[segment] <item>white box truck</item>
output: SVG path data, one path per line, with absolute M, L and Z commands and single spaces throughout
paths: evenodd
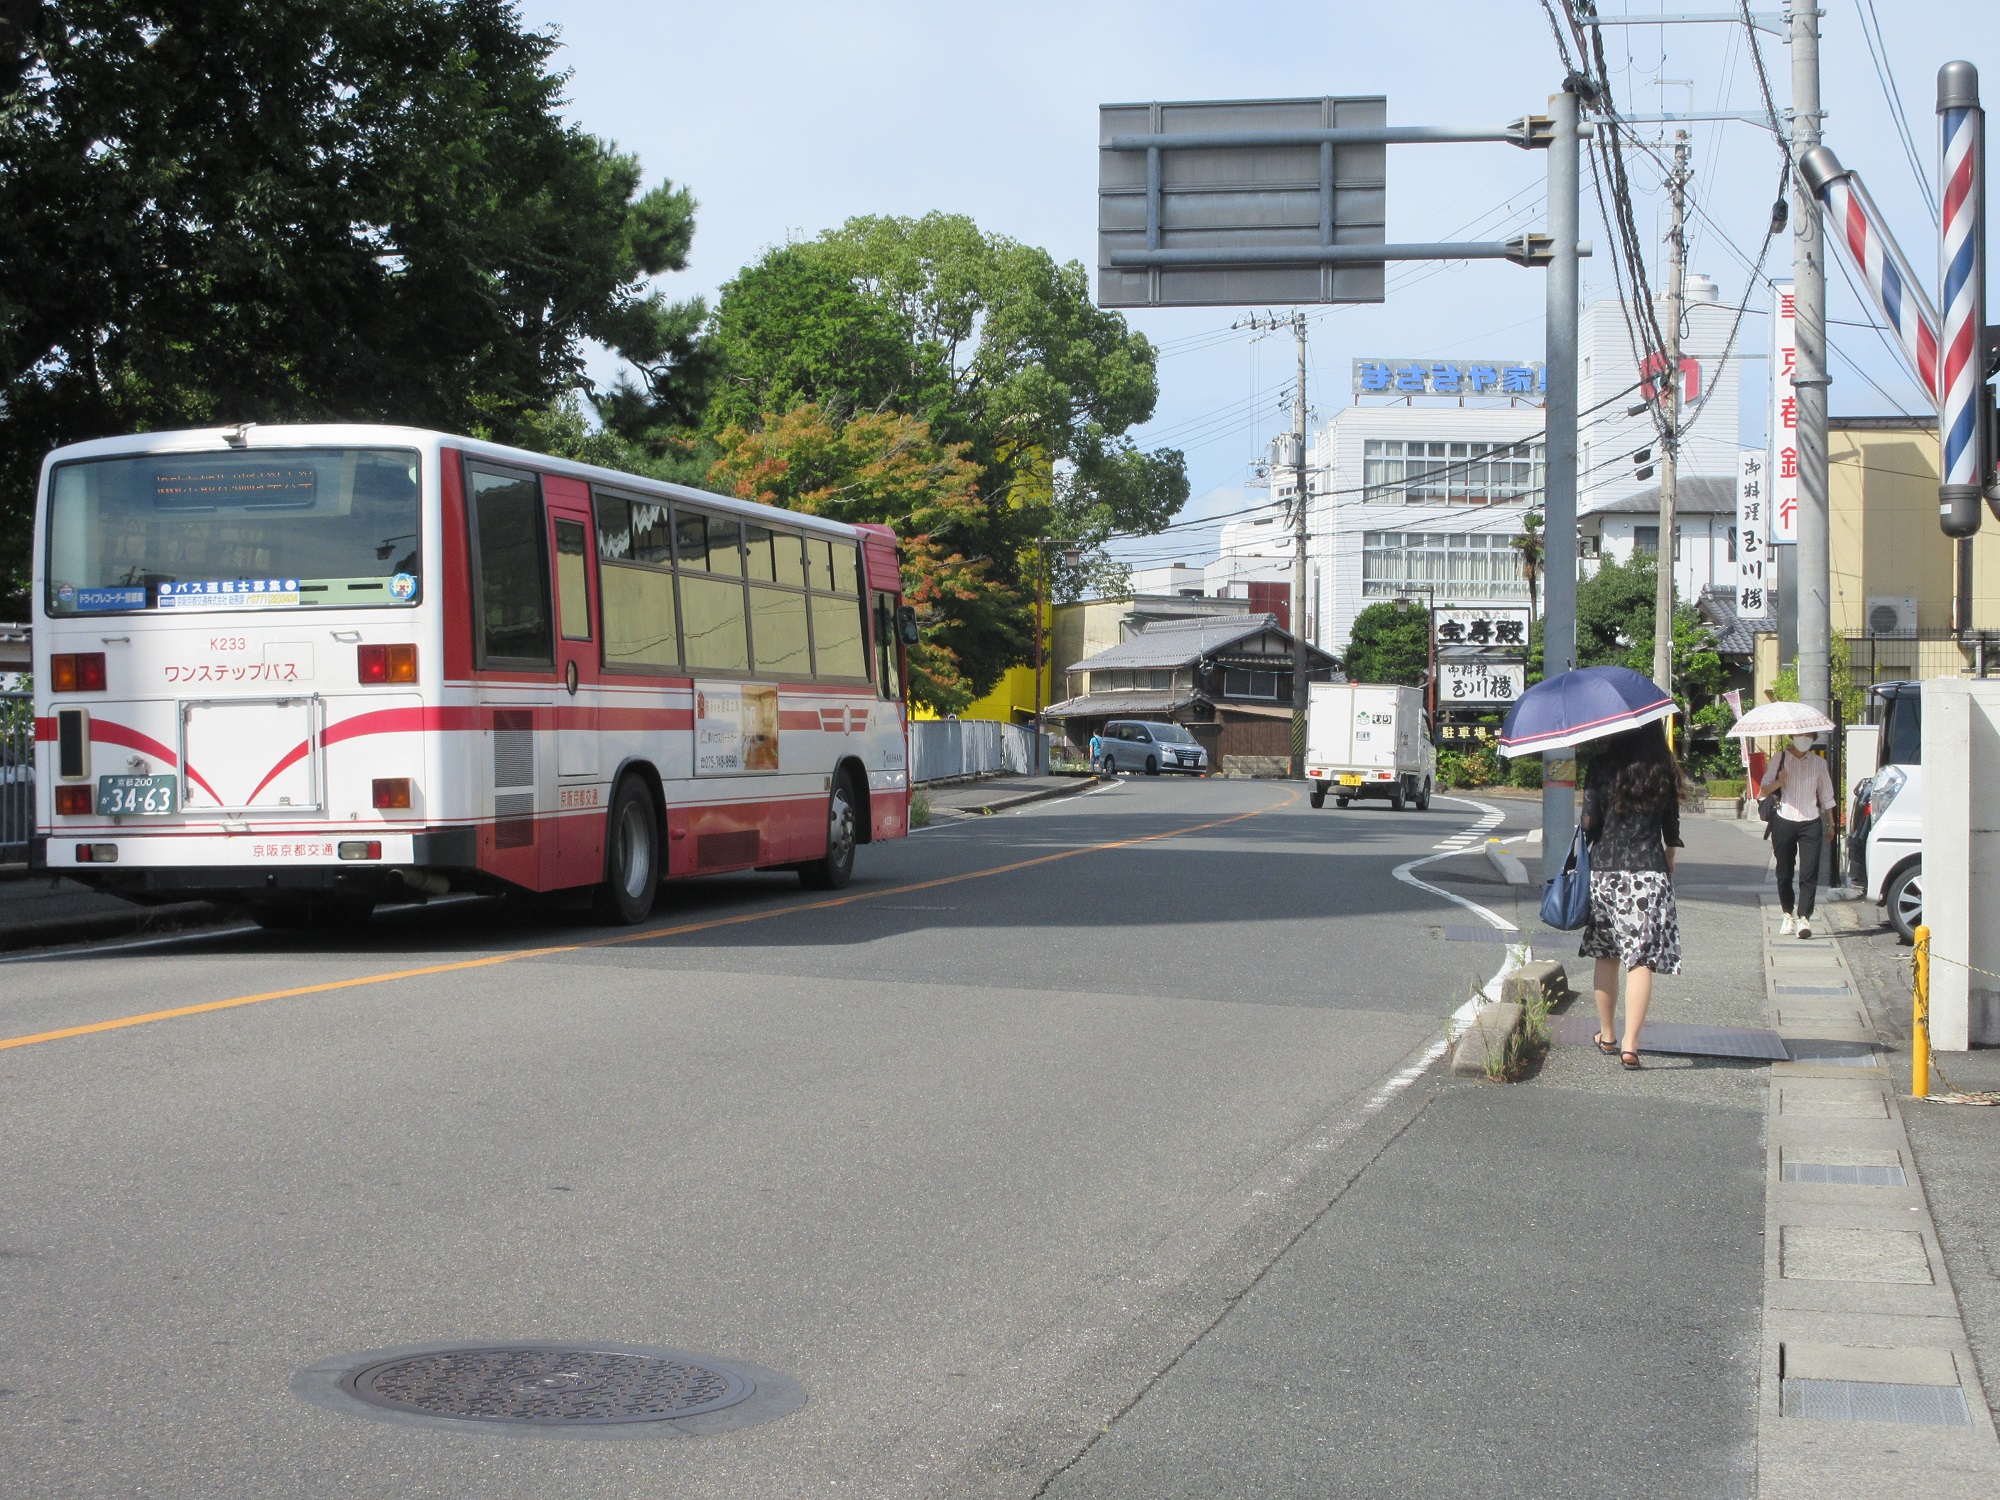
M 1330 794 L 1341 808 L 1356 798 L 1383 798 L 1396 810 L 1428 808 L 1435 780 L 1435 752 L 1429 736 L 1422 691 L 1417 687 L 1347 683 L 1312 683 L 1309 688 L 1306 765 L 1312 807 L 1320 808 Z

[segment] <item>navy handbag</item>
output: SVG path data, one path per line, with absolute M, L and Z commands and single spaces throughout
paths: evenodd
M 1545 882 L 1540 914 L 1543 925 L 1553 929 L 1571 931 L 1585 927 L 1589 914 L 1590 870 L 1588 847 L 1583 831 L 1579 825 L 1574 835 L 1571 847 L 1560 872 Z

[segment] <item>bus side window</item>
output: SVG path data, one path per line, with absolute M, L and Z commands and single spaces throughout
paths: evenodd
M 539 481 L 532 475 L 469 468 L 467 485 L 475 581 L 477 666 L 482 668 L 531 666 L 554 670 L 554 648 L 549 596 L 548 562 Z
M 878 688 L 883 699 L 899 702 L 905 697 L 896 627 L 896 596 L 878 591 L 874 596 L 874 635 Z

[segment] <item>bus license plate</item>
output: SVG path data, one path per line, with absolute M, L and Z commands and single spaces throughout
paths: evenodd
M 1342 775 L 1339 779 L 1341 784 L 1345 786 L 1361 786 L 1365 779 L 1359 775 Z
M 169 775 L 110 775 L 98 777 L 97 814 L 107 816 L 155 816 L 172 814 L 175 810 L 176 776 Z

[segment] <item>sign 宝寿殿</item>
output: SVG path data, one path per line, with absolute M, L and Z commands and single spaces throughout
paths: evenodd
M 1479 605 L 1460 607 L 1439 607 L 1433 611 L 1434 641 L 1439 648 L 1469 647 L 1501 652 L 1526 652 L 1529 644 L 1530 613 L 1526 606 Z

